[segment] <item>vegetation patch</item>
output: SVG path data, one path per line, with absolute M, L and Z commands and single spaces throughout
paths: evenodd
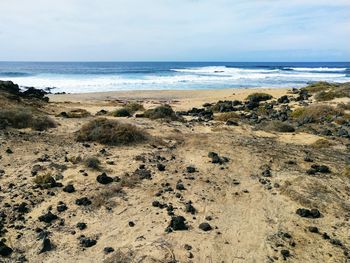
M 298 122 L 303 123 L 313 123 L 330 122 L 343 115 L 343 111 L 340 109 L 327 105 L 314 105 L 306 107 L 303 108 L 299 108 L 295 110 L 291 113 L 291 117 L 297 120 Z
M 150 109 L 144 112 L 144 117 L 152 119 L 164 119 L 176 121 L 181 121 L 182 119 L 182 117 L 176 115 L 176 114 L 172 108 L 171 106 L 167 105 L 161 105 L 163 106 L 159 106 L 153 109 Z
M 132 116 L 132 113 L 126 108 L 121 108 L 119 109 L 118 109 L 112 112 L 112 115 L 115 117 L 128 117 Z
M 89 117 L 91 115 L 87 110 L 83 109 L 74 109 L 68 112 L 62 112 L 58 115 L 61 117 L 68 118 L 82 118 Z
M 89 157 L 84 160 L 84 162 L 85 166 L 91 169 L 98 170 L 100 170 L 101 166 L 100 168 L 101 163 L 99 159 L 96 157 Z
M 265 93 L 253 93 L 249 95 L 248 95 L 246 99 L 250 101 L 258 102 L 265 101 L 269 100 L 273 98 L 272 95 Z
M 238 120 L 240 119 L 240 115 L 238 113 L 232 112 L 225 112 L 227 113 L 223 113 L 214 117 L 214 120 L 221 121 L 225 122 L 231 120 Z
M 3 129 L 9 127 L 20 129 L 27 128 L 31 128 L 34 130 L 42 131 L 46 130 L 50 128 L 54 128 L 57 126 L 54 120 L 47 116 L 43 115 L 39 115 L 35 116 L 30 108 L 22 107 L 12 107 L 14 108 L 2 109 L 0 111 L 0 129 Z
M 105 118 L 99 118 L 90 121 L 81 128 L 77 133 L 77 140 L 82 142 L 85 141 L 93 141 L 108 145 L 125 145 L 142 142 L 146 140 L 148 136 L 147 133 L 132 125 L 128 124 L 124 124 L 114 120 L 110 120 Z
M 322 92 L 326 91 L 331 90 L 339 86 L 338 84 L 330 83 L 322 81 L 318 82 L 316 82 L 311 84 L 301 89 L 313 94 L 314 93 Z
M 266 131 L 282 132 L 286 133 L 290 133 L 295 132 L 295 128 L 290 124 L 286 122 L 279 121 L 275 120 L 277 121 L 271 121 L 263 123 L 261 128 Z
M 312 147 L 317 149 L 328 148 L 335 145 L 334 144 L 333 142 L 326 139 L 318 139 L 318 140 L 311 144 L 311 148 Z

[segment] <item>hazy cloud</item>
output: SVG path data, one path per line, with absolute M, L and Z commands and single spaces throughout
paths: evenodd
M 62 0 L 58 1 L 38 0 L 0 0 L 0 60 L 211 60 L 241 61 L 270 60 L 288 61 L 299 60 L 332 60 L 337 61 L 350 59 L 350 0 L 290 0 L 175 0 Z

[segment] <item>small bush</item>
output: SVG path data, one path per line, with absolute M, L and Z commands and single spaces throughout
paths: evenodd
M 245 98 L 250 101 L 258 102 L 265 101 L 269 100 L 273 98 L 270 94 L 264 93 L 253 93 L 247 96 L 249 97 Z
M 48 172 L 40 175 L 37 175 L 34 179 L 34 183 L 41 187 L 46 188 L 54 187 L 56 183 L 55 179 L 53 178 L 51 173 Z
M 131 102 L 127 103 L 124 107 L 125 108 L 131 113 L 134 113 L 138 111 L 142 111 L 145 110 L 142 104 L 140 104 L 136 102 Z
M 28 108 L 10 108 L 8 109 L 4 109 L 0 110 L 0 128 L 5 129 L 3 128 L 10 127 L 20 129 L 27 128 L 31 128 L 34 130 L 42 131 L 50 128 L 54 128 L 58 125 L 49 117 L 44 115 L 34 116 L 32 111 Z
M 288 133 L 295 132 L 295 128 L 291 125 L 287 123 L 279 121 L 269 121 L 264 128 L 264 130 L 270 131 L 281 132 Z
M 89 117 L 91 115 L 87 110 L 83 109 L 74 109 L 68 112 L 62 112 L 58 115 L 61 117 L 68 118 L 82 118 Z
M 314 123 L 327 121 L 327 122 L 331 121 L 336 117 L 342 116 L 343 115 L 343 111 L 327 105 L 314 105 L 312 106 L 305 107 L 303 108 L 299 108 L 295 110 L 291 113 L 291 117 L 295 118 L 298 121 L 304 123 Z
M 240 118 L 239 114 L 238 114 L 234 112 L 225 112 L 227 113 L 223 113 L 217 116 L 216 115 L 214 119 L 218 121 L 222 121 L 225 122 L 231 120 L 236 120 L 240 119 Z
M 126 108 L 121 108 L 116 110 L 111 114 L 115 117 L 130 117 L 132 115 L 130 111 Z
M 160 119 L 177 120 L 181 120 L 182 118 L 176 115 L 171 106 L 167 105 L 161 105 L 163 106 L 159 106 L 153 109 L 150 109 L 144 112 L 144 117 L 152 119 Z
M 87 167 L 91 169 L 100 170 L 100 166 L 101 164 L 100 160 L 96 157 L 89 157 L 85 159 L 84 163 L 86 166 Z
M 113 145 L 123 145 L 145 141 L 148 135 L 143 131 L 132 125 L 124 124 L 114 120 L 109 120 L 105 118 L 98 118 L 100 119 L 95 119 L 89 122 L 80 129 L 77 133 L 77 141 L 93 141 L 98 142 L 102 144 Z
M 342 110 L 350 110 L 350 103 L 349 102 L 347 103 L 341 103 L 337 105 L 338 108 Z
M 324 139 L 318 139 L 318 140 L 311 144 L 311 147 L 318 149 L 324 148 L 328 148 L 334 145 L 334 143 L 328 140 Z
M 301 89 L 308 91 L 310 93 L 315 93 L 319 92 L 326 91 L 333 89 L 339 85 L 331 83 L 321 81 L 320 82 L 316 82 L 311 84 Z
M 40 116 L 38 117 L 33 119 L 32 125 L 31 125 L 33 129 L 38 131 L 42 131 L 46 130 L 50 128 L 54 128 L 58 126 L 57 125 L 55 121 L 49 117 L 47 116 Z

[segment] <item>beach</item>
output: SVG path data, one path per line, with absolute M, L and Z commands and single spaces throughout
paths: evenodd
M 43 101 L 37 93 L 25 94 L 13 92 L 15 86 L 0 83 L 2 110 L 20 106 L 31 107 L 33 114 L 45 114 L 55 122 L 56 126 L 42 125 L 19 129 L 11 126 L 0 130 L 1 200 L 3 204 L 1 230 L 6 240 L 1 245 L 13 249 L 8 261 L 26 258 L 30 262 L 262 262 L 344 262 L 348 257 L 349 201 L 349 184 L 347 160 L 348 138 L 337 134 L 345 125 L 330 127 L 331 122 L 315 118 L 313 122 L 297 126 L 299 115 L 292 115 L 300 108 L 324 110 L 324 105 L 336 109 L 340 103 L 350 102 L 348 96 L 320 102 L 314 90 L 330 90 L 335 94 L 344 87 L 321 84 L 304 91 L 287 88 L 139 91 L 48 95 L 49 102 Z M 341 114 L 333 113 L 339 124 L 345 117 L 343 110 Z M 118 124 L 123 126 L 123 137 L 110 137 L 115 131 L 121 136 Z M 125 108 L 131 112 L 130 117 L 115 117 L 125 113 Z M 327 127 L 332 135 L 322 132 Z

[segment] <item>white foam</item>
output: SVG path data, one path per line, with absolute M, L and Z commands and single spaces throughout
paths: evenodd
M 346 68 L 331 68 L 327 67 L 311 68 L 298 68 L 292 67 L 294 68 L 288 68 L 293 70 L 296 71 L 300 71 L 317 72 L 335 72 L 344 71 L 348 69 Z

